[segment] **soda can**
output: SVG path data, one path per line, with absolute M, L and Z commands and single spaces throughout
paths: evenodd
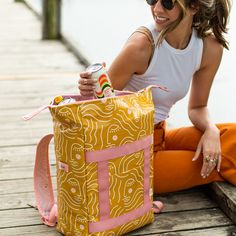
M 91 72 L 91 78 L 95 81 L 96 81 L 94 90 L 94 94 L 95 98 L 98 98 L 111 97 L 115 96 L 114 89 L 113 89 L 108 75 L 106 70 L 102 64 L 98 63 L 97 63 L 89 66 L 86 70 L 87 71 Z

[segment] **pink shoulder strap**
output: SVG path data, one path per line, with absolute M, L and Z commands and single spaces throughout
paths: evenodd
M 34 187 L 36 203 L 40 214 L 44 223 L 45 224 L 49 226 L 55 226 L 57 221 L 57 206 L 55 202 L 52 183 L 51 179 L 50 170 L 48 151 L 49 145 L 50 142 L 53 137 L 53 134 L 48 134 L 43 137 L 40 141 L 37 146 L 36 153 L 35 165 L 34 170 Z

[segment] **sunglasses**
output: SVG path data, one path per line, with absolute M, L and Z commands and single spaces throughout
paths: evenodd
M 160 0 L 161 1 L 161 5 L 167 10 L 172 10 L 174 7 L 176 1 L 174 0 Z M 159 0 L 146 0 L 147 4 L 151 5 L 149 6 L 154 6 Z

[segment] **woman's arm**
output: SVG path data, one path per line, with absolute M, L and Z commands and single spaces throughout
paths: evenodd
M 201 171 L 201 176 L 204 178 L 208 177 L 215 167 L 220 171 L 221 159 L 221 153 L 220 134 L 218 128 L 211 122 L 208 111 L 207 107 L 208 99 L 213 80 L 218 69 L 221 61 L 223 51 L 223 47 L 218 43 L 214 37 L 210 36 L 204 39 L 204 44 L 202 62 L 199 70 L 195 74 L 192 82 L 192 86 L 191 90 L 189 103 L 188 110 L 189 117 L 193 124 L 197 128 L 203 132 L 203 134 L 198 144 L 193 160 L 194 161 L 198 159 L 201 153 L 203 154 L 203 165 Z
M 211 87 L 216 73 L 219 67 L 222 57 L 223 52 L 223 48 L 216 40 L 212 35 L 204 39 L 203 53 L 201 65 L 199 70 L 195 73 L 193 78 L 190 96 L 188 110 L 189 117 L 194 126 L 198 128 L 199 130 L 204 131 L 209 128 L 215 127 L 210 120 L 207 105 Z
M 129 39 L 124 47 L 120 53 L 116 58 L 108 70 L 108 74 L 110 78 L 113 87 L 118 90 L 122 90 L 130 80 L 133 74 L 143 74 L 148 67 L 149 61 L 151 57 L 152 51 L 152 46 L 147 36 L 139 32 L 135 32 Z M 93 96 L 93 90 L 95 85 L 95 81 L 93 81 L 91 77 L 91 72 L 85 71 L 80 73 L 80 79 L 78 82 L 78 86 L 81 95 L 86 97 Z
M 135 32 L 130 38 L 120 53 L 111 65 L 108 71 L 109 76 L 112 84 L 115 89 L 120 90 L 124 88 L 131 78 L 132 74 L 143 74 L 147 70 L 149 62 L 152 52 L 152 48 L 151 44 L 146 35 L 142 34 L 143 33 Z

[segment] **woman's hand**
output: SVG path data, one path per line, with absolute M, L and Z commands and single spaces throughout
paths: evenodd
M 211 128 L 206 129 L 201 138 L 197 147 L 197 149 L 193 158 L 193 161 L 196 161 L 199 157 L 202 152 L 203 156 L 203 165 L 201 171 L 201 176 L 204 178 L 208 177 L 211 173 L 216 167 L 218 172 L 220 171 L 221 159 L 221 151 L 220 138 L 220 134 L 218 128 L 215 126 L 209 127 Z
M 91 77 L 91 72 L 87 71 L 85 71 L 80 73 L 80 78 L 78 82 L 78 87 L 81 95 L 85 97 L 89 97 L 93 96 L 93 93 L 96 81 L 94 81 Z
M 78 82 L 78 87 L 81 95 L 85 97 L 92 97 L 94 95 L 94 91 L 95 85 L 97 81 L 91 78 L 92 72 L 88 71 L 84 71 L 80 73 L 80 78 Z M 105 69 L 106 66 L 106 63 L 104 62 L 101 63 Z

